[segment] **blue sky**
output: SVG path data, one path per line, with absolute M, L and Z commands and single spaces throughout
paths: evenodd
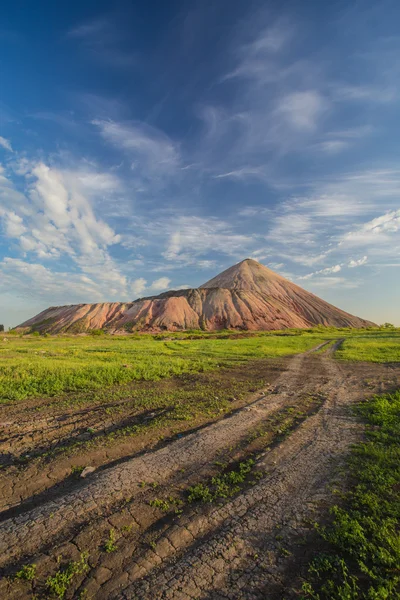
M 400 8 L 398 1 L 273 2 L 186 0 L 135 2 L 65 2 L 17 0 L 2 7 L 0 43 L 0 322 L 13 326 L 50 305 L 132 299 L 161 292 L 167 288 L 195 287 L 237 261 L 252 257 L 341 308 L 381 323 L 387 320 L 400 325 L 400 37 L 398 31 Z

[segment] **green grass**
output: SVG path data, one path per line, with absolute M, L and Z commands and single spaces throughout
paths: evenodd
M 0 342 L 0 402 L 43 396 L 47 397 L 85 390 L 94 390 L 126 383 L 135 380 L 155 380 L 185 373 L 195 373 L 241 363 L 252 359 L 290 355 L 309 349 L 324 340 L 313 333 L 300 336 L 276 336 L 268 335 L 240 339 L 158 340 L 151 336 L 133 337 L 94 336 L 81 337 L 15 338 L 9 337 L 7 342 Z
M 304 598 L 315 600 L 388 600 L 400 598 L 400 396 L 399 391 L 393 394 L 375 398 L 360 405 L 356 410 L 367 423 L 367 441 L 354 447 L 349 463 L 350 477 L 352 484 L 341 506 L 334 506 L 332 510 L 333 522 L 319 531 L 326 546 L 326 551 L 317 555 L 310 565 L 309 578 L 303 585 Z
M 386 333 L 382 332 L 378 334 L 360 337 L 356 336 L 347 338 L 336 352 L 336 357 L 340 359 L 349 360 L 359 360 L 373 362 L 400 362 L 400 337 L 399 333 Z
M 339 358 L 354 360 L 368 360 L 393 361 L 400 360 L 400 332 L 390 331 L 338 329 L 318 327 L 313 330 L 290 330 L 278 332 L 260 332 L 241 334 L 236 332 L 192 333 L 120 336 L 100 335 L 79 337 L 7 336 L 6 341 L 0 340 L 0 403 L 33 397 L 48 397 L 90 390 L 98 390 L 128 383 L 135 380 L 146 380 L 153 381 L 186 373 L 195 373 L 243 363 L 253 359 L 285 356 L 303 352 L 328 339 L 346 337 L 343 347 L 336 353 Z

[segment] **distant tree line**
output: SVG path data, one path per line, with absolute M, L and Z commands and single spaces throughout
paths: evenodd
M 4 325 L 2 324 L 0 324 L 0 332 L 4 332 L 5 330 Z

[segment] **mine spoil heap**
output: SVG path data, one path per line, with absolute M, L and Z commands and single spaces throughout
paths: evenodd
M 119 302 L 71 305 L 49 308 L 20 325 L 17 329 L 28 329 L 52 333 L 79 333 L 99 329 L 115 332 L 148 331 L 152 332 L 197 329 L 209 331 L 224 329 L 249 330 L 275 330 L 289 328 L 307 328 L 318 325 L 361 328 L 375 325 L 370 322 L 343 311 L 298 286 L 253 259 L 246 259 L 224 271 L 198 288 L 172 291 L 126 303 Z

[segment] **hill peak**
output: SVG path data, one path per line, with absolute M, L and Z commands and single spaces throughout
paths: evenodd
M 284 278 L 252 258 L 248 258 L 227 269 L 207 282 L 200 286 L 200 288 L 222 288 L 229 289 L 255 291 L 266 293 L 278 282 L 285 281 Z

